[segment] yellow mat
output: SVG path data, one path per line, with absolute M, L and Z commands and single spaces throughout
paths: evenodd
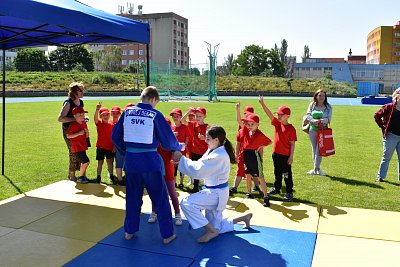
M 336 266 L 346 267 L 363 266 L 361 267 L 394 266 L 398 266 L 397 257 L 400 250 L 400 242 L 396 242 L 379 240 L 349 237 L 318 234 L 312 265 L 314 267 L 338 267 Z
M 244 199 L 242 203 L 236 207 L 235 212 L 230 215 L 231 218 L 242 215 L 248 212 L 254 213 L 251 222 L 252 225 L 301 231 L 308 232 L 316 232 L 318 223 L 319 211 L 318 212 L 319 207 L 315 205 L 311 205 L 293 202 L 287 202 L 271 201 L 271 207 L 263 207 L 263 199 Z
M 70 203 L 36 198 L 32 197 L 21 197 L 16 200 L 0 205 L 0 226 L 11 227 L 16 229 L 49 215 L 70 205 Z
M 78 202 L 93 195 L 98 194 L 104 191 L 107 186 L 102 184 L 81 184 L 70 181 L 64 180 L 27 192 L 26 195 L 29 196 L 47 199 L 70 202 Z
M 400 241 L 400 212 L 392 212 L 376 210 L 361 209 L 338 207 L 330 207 L 322 206 L 321 215 L 318 228 L 318 233 L 356 237 L 360 237 L 396 241 Z
M 76 204 L 74 203 L 67 207 L 44 218 L 34 222 L 24 227 L 22 229 L 43 233 L 66 237 L 84 241 L 97 242 L 116 230 L 123 226 L 125 211 L 121 210 L 82 204 Z
M 13 231 L 14 231 L 16 230 L 12 228 L 2 227 L 0 225 L 0 237 L 5 235 Z
M 17 230 L 4 236 L 0 237 L 0 266 L 17 266 L 21 267 L 25 266 L 29 267 L 34 266 L 39 266 L 43 267 L 48 266 L 61 266 L 90 248 L 96 244 L 62 237 L 61 237 L 39 233 L 23 230 Z
M 102 185 L 100 186 L 104 186 L 104 190 L 100 192 L 86 198 L 79 202 L 79 203 L 92 205 L 111 208 L 124 210 L 125 208 L 125 187 L 117 186 L 108 186 Z

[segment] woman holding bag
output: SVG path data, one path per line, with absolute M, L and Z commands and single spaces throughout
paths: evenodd
M 322 125 L 323 128 L 327 128 L 328 124 L 331 120 L 332 114 L 332 106 L 328 103 L 327 98 L 326 92 L 320 89 L 314 93 L 313 100 L 308 107 L 307 112 L 307 119 L 310 125 L 309 130 L 309 136 L 312 148 L 312 157 L 314 164 L 314 168 L 306 173 L 312 175 L 320 175 L 324 176 L 326 175 L 320 168 L 322 157 L 319 152 L 317 140 L 317 135 L 318 125 Z

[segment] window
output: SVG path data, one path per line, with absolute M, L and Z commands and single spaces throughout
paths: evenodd
M 127 55 L 127 51 L 126 50 L 122 50 L 122 55 Z
M 139 55 L 144 55 L 144 50 L 139 50 Z
M 174 19 L 173 24 L 176 25 L 177 23 L 176 19 L 175 21 Z
M 134 55 L 134 50 L 129 50 L 129 55 Z
M 133 64 L 134 62 L 134 60 L 130 59 L 129 62 L 129 64 Z
M 127 60 L 122 60 L 122 65 L 126 65 L 127 64 Z

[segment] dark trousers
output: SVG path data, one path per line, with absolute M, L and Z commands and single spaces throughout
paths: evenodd
M 286 187 L 286 192 L 289 193 L 293 194 L 293 183 L 291 166 L 287 162 L 289 158 L 289 156 L 281 155 L 282 154 L 273 153 L 272 156 L 274 167 L 274 172 L 275 178 L 274 187 L 276 191 L 280 191 L 282 187 L 282 176 L 284 180 Z
M 193 179 L 193 190 L 195 191 L 199 191 L 199 180 L 197 179 Z M 194 162 L 195 161 L 199 160 L 202 156 L 202 155 L 194 153 L 191 153 L 191 158 Z

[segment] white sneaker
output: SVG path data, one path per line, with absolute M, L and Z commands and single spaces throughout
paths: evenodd
M 157 214 L 155 213 L 151 213 L 148 220 L 148 223 L 155 223 L 157 220 Z
M 318 173 L 313 169 L 309 171 L 305 174 L 311 175 L 315 175 Z
M 181 215 L 176 215 L 175 218 L 175 225 L 177 226 L 181 226 L 183 222 L 182 223 L 182 219 Z
M 317 171 L 318 174 L 322 176 L 326 176 L 326 175 L 321 169 Z

